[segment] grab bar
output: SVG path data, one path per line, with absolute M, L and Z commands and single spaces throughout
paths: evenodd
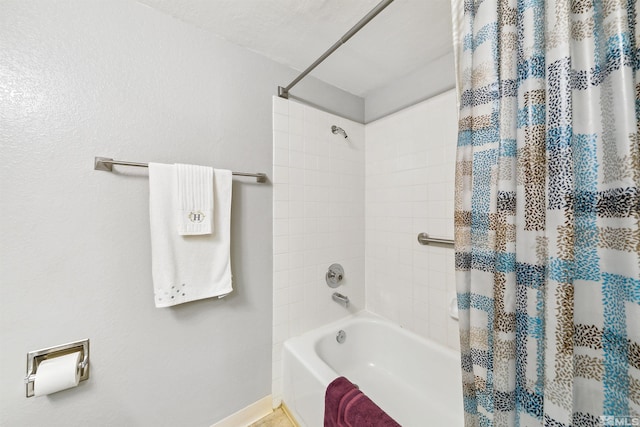
M 423 232 L 418 234 L 417 238 L 418 242 L 422 245 L 437 244 L 452 246 L 454 246 L 454 240 L 449 239 L 435 238 L 430 237 L 427 232 Z

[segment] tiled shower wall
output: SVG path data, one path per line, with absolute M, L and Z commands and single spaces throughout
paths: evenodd
M 449 317 L 448 310 L 451 299 L 455 296 L 454 247 L 422 246 L 417 241 L 418 232 L 426 232 L 435 237 L 453 239 L 454 186 L 457 121 L 455 91 L 452 90 L 387 117 L 366 125 L 366 306 L 368 310 L 383 316 L 423 336 L 455 349 L 459 347 L 458 323 Z
M 274 156 L 273 185 L 274 240 L 273 264 L 274 268 L 273 325 L 273 405 L 278 405 L 281 399 L 282 379 L 281 367 L 282 343 L 287 339 L 365 308 L 364 254 L 365 230 L 364 224 L 365 200 L 364 173 L 364 125 L 338 117 L 298 103 L 273 97 Z M 349 310 L 331 300 L 331 294 L 335 291 L 325 284 L 325 272 L 332 263 L 340 263 L 345 269 L 344 283 L 336 290 L 349 297 L 351 304 Z M 340 126 L 348 133 L 349 139 L 331 133 L 331 125 Z
M 436 237 L 453 238 L 453 204 L 457 118 L 454 90 L 445 93 L 365 126 L 295 102 L 274 97 L 274 166 L 273 175 L 274 213 L 273 383 L 273 405 L 280 404 L 282 385 L 282 344 L 287 339 L 365 308 L 389 319 L 421 335 L 453 348 L 459 347 L 457 323 L 448 316 L 449 303 L 455 294 L 454 269 L 454 251 L 452 247 L 421 246 L 417 242 L 417 233 L 425 231 Z M 332 289 L 325 284 L 324 276 L 328 266 L 336 261 L 345 267 L 345 282 L 337 290 L 350 298 L 352 306 L 348 310 L 331 300 Z M 345 129 L 348 139 L 332 134 L 330 128 L 334 124 Z

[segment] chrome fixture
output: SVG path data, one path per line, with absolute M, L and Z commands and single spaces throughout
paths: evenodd
M 297 77 L 286 87 L 278 86 L 278 96 L 287 99 L 289 98 L 289 91 L 301 80 L 328 57 L 343 44 L 347 42 L 347 41 L 385 8 L 393 2 L 393 0 L 383 0 L 377 5 L 357 23 L 324 53 Z
M 336 336 L 336 341 L 341 344 L 345 342 L 346 338 L 346 332 L 343 330 L 339 330 Z
M 350 302 L 348 297 L 336 292 L 335 291 L 332 295 L 332 299 L 337 302 L 345 306 L 345 308 L 348 308 Z
M 418 234 L 417 238 L 418 242 L 422 245 L 437 244 L 450 246 L 454 246 L 454 240 L 449 239 L 435 238 L 430 237 L 427 233 L 423 232 Z
M 345 139 L 349 137 L 348 136 L 346 132 L 342 128 L 335 125 L 332 125 L 331 130 L 333 134 L 341 134 L 343 135 Z
M 339 264 L 331 264 L 325 276 L 325 279 L 328 286 L 332 288 L 335 288 L 339 286 L 344 277 L 344 271 L 343 267 Z
M 94 157 L 94 170 L 109 171 L 113 171 L 113 165 L 118 165 L 138 167 L 148 167 L 148 163 L 135 162 L 115 160 L 111 158 L 101 157 Z M 258 183 L 266 183 L 266 174 L 262 173 L 232 172 L 232 175 L 237 176 L 254 177 Z

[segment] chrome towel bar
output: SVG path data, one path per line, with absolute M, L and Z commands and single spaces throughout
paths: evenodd
M 136 167 L 148 167 L 148 163 L 134 162 L 127 161 L 115 160 L 111 158 L 101 157 L 95 157 L 94 162 L 94 170 L 109 171 L 113 171 L 112 166 L 115 165 L 131 166 Z M 266 183 L 266 174 L 262 173 L 231 172 L 236 176 L 255 177 L 258 183 Z
M 430 237 L 427 233 L 423 232 L 418 234 L 417 238 L 418 242 L 422 245 L 437 244 L 452 246 L 454 246 L 454 240 L 449 239 L 435 238 Z

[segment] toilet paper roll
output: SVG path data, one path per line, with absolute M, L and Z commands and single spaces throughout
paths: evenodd
M 40 363 L 37 369 L 34 384 L 34 396 L 41 396 L 46 395 L 77 386 L 80 378 L 80 370 L 78 366 L 80 361 L 81 354 L 79 351 L 66 355 L 45 360 Z

